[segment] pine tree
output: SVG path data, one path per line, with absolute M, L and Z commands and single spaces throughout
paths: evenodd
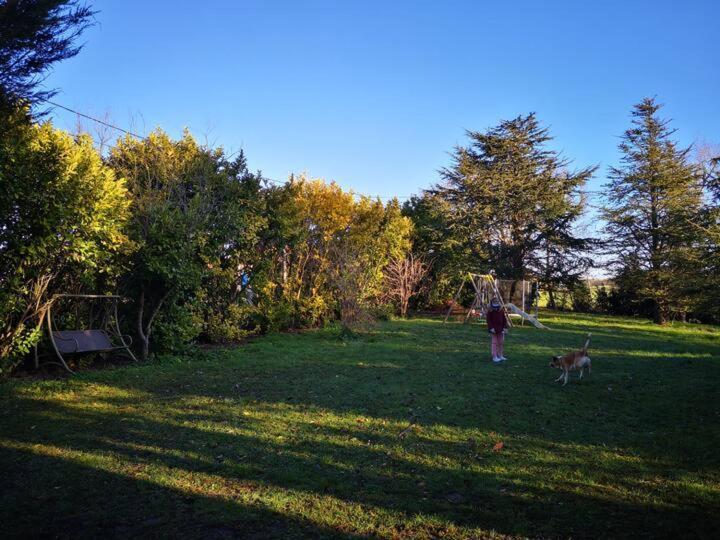
M 701 260 L 701 271 L 698 275 L 697 298 L 695 306 L 695 311 L 698 318 L 716 323 L 720 321 L 720 147 L 705 145 L 700 147 L 696 153 L 697 161 L 702 177 L 705 189 L 704 206 L 702 214 L 702 219 L 697 222 L 696 229 L 700 231 L 702 237 Z
M 466 258 L 466 269 L 494 270 L 504 278 L 519 280 L 534 275 L 542 279 L 554 280 L 561 276 L 579 275 L 585 268 L 559 269 L 556 264 L 564 260 L 555 256 L 559 252 L 578 254 L 589 246 L 588 240 L 575 236 L 574 224 L 584 211 L 585 202 L 581 189 L 597 168 L 589 167 L 576 171 L 568 171 L 569 161 L 546 146 L 553 140 L 547 129 L 542 127 L 533 113 L 505 121 L 484 133 L 469 131 L 470 145 L 455 149 L 453 166 L 440 171 L 444 183 L 431 192 L 444 202 L 448 210 L 448 222 L 454 238 L 454 248 Z
M 671 138 L 674 132 L 669 126 L 669 121 L 659 118 L 657 113 L 661 107 L 654 99 L 647 98 L 633 108 L 632 125 L 625 133 L 619 146 L 622 156 L 620 166 L 610 168 L 604 212 L 605 226 L 612 266 L 622 272 L 632 263 L 638 286 L 638 299 L 651 302 L 653 319 L 657 323 L 664 324 L 673 313 L 683 314 L 687 311 L 690 295 L 687 286 L 694 271 L 697 255 L 696 245 L 697 233 L 691 223 L 698 215 L 701 205 L 702 194 L 700 180 L 695 167 L 688 163 L 689 148 L 681 149 Z
M 0 98 L 14 102 L 20 100 L 32 103 L 52 96 L 54 92 L 50 90 L 42 90 L 38 88 L 49 68 L 56 62 L 75 56 L 81 47 L 73 45 L 74 41 L 90 25 L 94 11 L 77 0 L 0 0 Z

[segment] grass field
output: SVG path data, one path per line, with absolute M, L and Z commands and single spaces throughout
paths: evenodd
M 514 329 L 508 340 L 505 365 L 489 363 L 486 334 L 476 325 L 449 324 L 427 319 L 383 323 L 367 336 L 343 342 L 334 329 L 263 337 L 237 349 L 207 351 L 197 358 L 85 372 L 71 379 L 48 381 L 19 380 L 0 385 L 0 528 L 4 537 L 118 538 L 123 537 L 251 538 L 334 537 L 713 537 L 720 529 L 720 330 L 706 326 L 658 328 L 645 322 L 628 319 L 545 314 L 549 332 L 528 327 Z M 551 354 L 580 346 L 587 331 L 592 331 L 593 375 L 561 387 L 548 363 Z

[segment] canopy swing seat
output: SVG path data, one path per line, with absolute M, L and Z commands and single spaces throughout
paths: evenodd
M 138 361 L 130 348 L 132 344 L 132 336 L 121 334 L 118 315 L 118 303 L 127 299 L 114 295 L 98 295 L 58 294 L 52 299 L 45 314 L 45 319 L 48 337 L 58 362 L 46 362 L 59 365 L 69 372 L 74 373 L 68 365 L 65 357 L 120 352 L 134 361 Z M 74 303 L 75 310 L 60 314 L 61 322 L 59 326 L 52 312 L 55 305 L 62 307 L 63 303 Z M 35 365 L 39 368 L 39 359 L 36 347 L 35 354 Z M 75 326 L 75 329 L 57 329 L 63 326 Z

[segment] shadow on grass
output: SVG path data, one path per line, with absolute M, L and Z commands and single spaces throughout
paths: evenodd
M 448 327 L 422 322 L 394 324 L 390 344 L 380 330 L 370 338 L 343 343 L 323 333 L 276 337 L 216 356 L 214 361 L 151 366 L 90 374 L 56 385 L 65 402 L 18 387 L 1 401 L 0 465 L 3 499 L 15 502 L 0 506 L 0 520 L 12 536 L 111 536 L 269 537 L 366 535 L 371 536 L 467 536 L 491 531 L 520 536 L 711 536 L 720 523 L 713 509 L 720 503 L 717 489 L 698 485 L 697 478 L 717 481 L 717 412 L 708 401 L 720 376 L 717 362 L 696 362 L 679 366 L 662 360 L 669 351 L 661 349 L 641 364 L 620 359 L 623 350 L 636 350 L 645 341 L 624 335 L 623 349 L 609 348 L 619 337 L 603 330 L 598 333 L 598 352 L 605 355 L 590 379 L 563 389 L 551 383 L 556 373 L 546 367 L 547 349 L 577 340 L 580 329 L 555 329 L 551 335 L 525 328 L 512 335 L 509 345 L 525 352 L 515 363 L 497 367 L 480 361 L 478 339 L 487 339 L 473 327 Z M 491 449 L 499 439 L 506 443 L 502 452 Z M 707 349 L 690 349 L 688 353 L 707 354 Z
M 30 400 L 18 403 L 29 425 L 21 433 L 0 438 L 0 458 L 4 477 L 11 480 L 2 490 L 17 503 L 0 509 L 4 523 L 15 523 L 9 532 L 35 536 L 54 535 L 54 531 L 72 531 L 71 537 L 179 535 L 198 537 L 272 537 L 395 534 L 429 533 L 447 535 L 494 530 L 508 535 L 601 536 L 695 534 L 708 536 L 719 521 L 707 513 L 707 500 L 678 489 L 682 504 L 658 504 L 632 496 L 642 483 L 673 472 L 673 464 L 655 463 L 651 469 L 642 460 L 615 462 L 600 455 L 602 448 L 560 445 L 543 439 L 508 437 L 509 450 L 499 454 L 489 449 L 494 440 L 452 441 L 435 439 L 431 425 L 400 440 L 395 432 L 380 434 L 373 429 L 348 428 L 297 420 L 278 426 L 266 417 L 291 418 L 285 406 L 257 403 L 257 418 L 232 417 L 230 403 L 219 403 L 216 412 L 198 418 L 179 403 L 165 413 L 163 422 L 152 418 L 153 410 L 136 412 L 118 419 L 118 399 L 112 399 L 113 407 L 100 411 Z M 607 486 L 589 486 L 578 474 L 608 479 Z M 328 508 L 306 515 L 297 509 L 312 505 Z M 429 517 L 429 524 L 411 526 L 417 515 Z M 342 520 L 360 511 L 366 514 L 355 523 Z M 518 467 L 514 447 L 527 462 Z M 317 523 L 325 511 L 328 523 Z M 279 499 L 275 509 L 267 503 Z M 429 466 L 426 455 L 437 463 Z
M 230 497 L 226 498 L 166 487 L 156 482 L 111 472 L 54 456 L 47 456 L 27 451 L 2 448 L 0 455 L 4 469 L 10 464 L 22 463 L 32 470 L 20 477 L 4 472 L 3 497 L 6 502 L 1 512 L 4 538 L 165 538 L 172 537 L 208 539 L 245 538 L 288 538 L 309 536 L 316 538 L 366 538 L 370 536 L 342 532 L 329 527 L 322 527 L 311 521 L 266 508 L 259 504 L 252 505 L 239 503 Z M 41 485 L 28 485 L 29 482 L 41 482 Z

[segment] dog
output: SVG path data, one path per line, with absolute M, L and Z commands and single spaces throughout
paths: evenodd
M 570 371 L 580 369 L 580 375 L 578 380 L 582 379 L 585 367 L 590 375 L 591 371 L 591 360 L 588 355 L 588 349 L 590 342 L 591 334 L 588 333 L 586 341 L 582 349 L 560 356 L 553 356 L 549 365 L 553 368 L 560 368 L 563 373 L 553 382 L 558 382 L 564 379 L 563 386 L 567 384 Z

